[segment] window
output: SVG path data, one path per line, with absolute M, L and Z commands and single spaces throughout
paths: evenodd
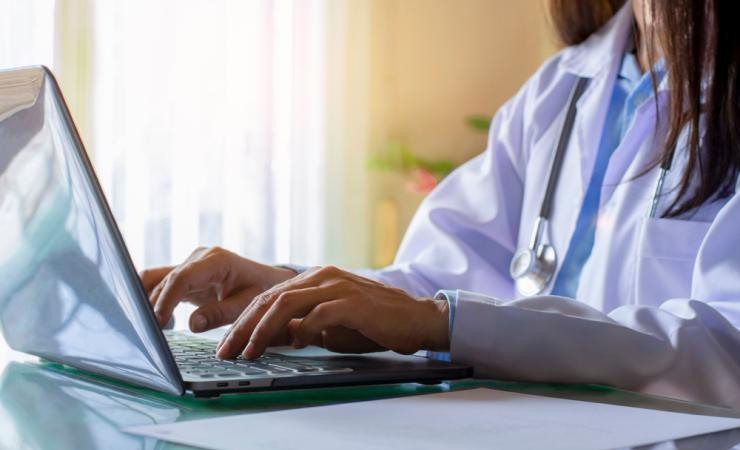
M 259 261 L 319 264 L 324 258 L 324 180 L 326 60 L 325 1 L 269 0 L 184 0 L 143 1 L 0 0 L 0 68 L 43 63 L 52 68 L 61 84 L 137 269 L 182 262 L 197 245 L 219 245 Z M 179 323 L 184 327 L 187 309 L 178 313 Z
M 133 0 L 125 2 L 97 2 L 91 18 L 90 121 L 86 129 L 95 164 L 138 267 L 160 265 L 182 261 L 198 245 L 220 245 L 260 261 L 318 263 L 321 259 L 321 243 L 304 237 L 320 235 L 324 102 L 324 50 L 323 3 L 286 0 L 234 1 L 159 1 Z
M 43 64 L 53 67 L 54 47 L 54 0 L 30 0 L 21 2 L 14 0 L 0 0 L 0 31 L 0 69 L 37 64 Z M 10 350 L 2 339 L 0 339 L 0 370 L 2 370 L 12 354 L 15 360 L 29 359 L 29 356 L 15 353 Z

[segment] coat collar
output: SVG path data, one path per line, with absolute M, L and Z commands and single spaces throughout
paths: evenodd
M 621 59 L 631 33 L 634 19 L 631 2 L 627 1 L 623 7 L 599 30 L 594 33 L 581 44 L 566 48 L 563 52 L 559 65 L 562 69 L 579 77 L 593 78 L 602 71 L 612 67 L 615 63 L 615 59 Z

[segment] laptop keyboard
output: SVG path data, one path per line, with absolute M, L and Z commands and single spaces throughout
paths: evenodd
M 316 359 L 292 357 L 274 353 L 266 353 L 261 357 L 255 360 L 247 360 L 240 356 L 236 359 L 228 360 L 220 360 L 215 355 L 217 342 L 177 331 L 166 330 L 165 335 L 178 367 L 183 374 L 205 379 L 220 378 L 229 378 L 277 376 L 347 372 L 353 369 L 338 366 L 329 362 Z

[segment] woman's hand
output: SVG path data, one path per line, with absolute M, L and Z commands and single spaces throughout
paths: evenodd
M 218 247 L 196 249 L 183 263 L 177 266 L 156 268 L 143 271 L 140 276 L 161 327 L 168 322 L 176 305 L 183 300 L 192 303 L 200 307 L 190 316 L 190 329 L 195 332 L 201 332 L 232 323 L 242 312 L 254 297 L 275 285 L 296 275 L 294 271 L 259 264 Z
M 233 358 L 242 353 L 246 358 L 253 359 L 259 357 L 267 347 L 284 335 L 292 337 L 294 347 L 301 347 L 311 344 L 320 345 L 333 351 L 358 352 L 388 349 L 409 355 L 421 349 L 444 351 L 449 348 L 447 302 L 442 300 L 417 300 L 403 291 L 330 267 L 312 269 L 256 296 L 243 312 L 219 345 L 217 353 L 220 358 Z

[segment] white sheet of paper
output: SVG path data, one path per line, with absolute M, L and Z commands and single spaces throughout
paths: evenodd
M 470 390 L 261 413 L 238 415 L 160 425 L 129 428 L 124 431 L 203 448 L 228 450 L 245 448 L 321 450 L 372 449 L 401 449 L 448 450 L 456 448 L 485 449 L 499 448 L 514 449 L 546 448 L 551 449 L 604 449 L 636 446 L 740 427 L 740 419 L 693 415 L 529 395 L 480 388 Z

